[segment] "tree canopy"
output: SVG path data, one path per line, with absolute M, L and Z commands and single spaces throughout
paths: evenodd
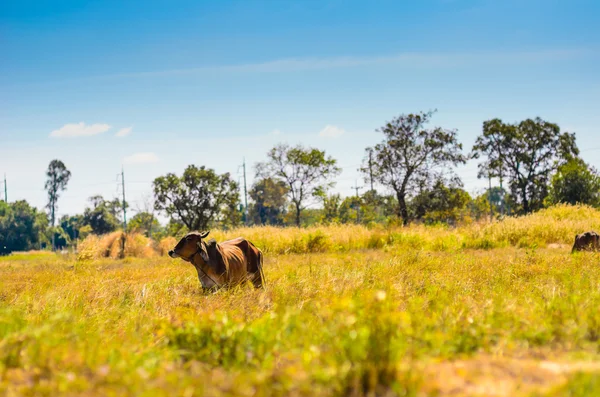
M 24 251 L 39 248 L 39 244 L 43 232 L 47 226 L 48 220 L 45 214 L 39 212 L 25 201 L 17 201 L 13 203 L 6 203 L 0 200 L 0 254 L 8 254 L 14 251 Z
M 549 194 L 547 199 L 549 205 L 561 203 L 576 204 L 585 204 L 593 206 L 600 206 L 600 177 L 594 168 L 588 166 L 581 158 L 574 158 L 569 161 L 558 168 L 556 173 L 552 176 Z
M 219 175 L 214 170 L 201 166 L 190 165 L 185 170 L 181 178 L 172 173 L 156 178 L 153 183 L 155 199 L 155 210 L 163 211 L 178 222 L 182 223 L 190 230 L 204 230 L 213 225 L 218 224 L 224 227 L 233 226 L 240 223 L 241 215 L 238 208 L 239 202 L 238 184 L 232 180 L 229 173 Z
M 337 165 L 337 161 L 330 156 L 326 156 L 325 152 L 315 148 L 306 148 L 301 145 L 291 147 L 286 144 L 280 144 L 271 149 L 267 155 L 267 161 L 257 164 L 257 177 L 262 178 L 270 178 L 284 182 L 288 189 L 287 194 L 295 209 L 295 224 L 300 227 L 301 219 L 301 213 L 307 206 L 310 200 L 334 185 L 332 179 L 342 171 Z
M 115 215 L 114 202 L 105 200 L 102 196 L 97 195 L 89 198 L 91 206 L 86 208 L 83 215 L 83 225 L 88 225 L 91 227 L 93 234 L 104 234 L 116 231 L 120 223 Z
M 464 190 L 459 182 L 455 181 L 447 185 L 444 180 L 438 179 L 431 188 L 427 188 L 423 190 L 411 200 L 410 206 L 416 220 L 420 220 L 426 223 L 442 223 L 455 224 L 466 216 L 468 212 L 467 206 L 471 201 L 470 195 Z
M 286 184 L 282 181 L 269 178 L 262 178 L 257 181 L 249 192 L 249 194 L 253 202 L 249 209 L 249 215 L 254 224 L 267 225 L 283 225 L 283 217 L 287 204 L 286 195 L 288 191 Z
M 47 179 L 45 184 L 45 188 L 48 194 L 48 202 L 47 207 L 50 212 L 50 225 L 55 226 L 55 212 L 57 208 L 57 202 L 61 191 L 65 190 L 71 176 L 71 172 L 68 170 L 63 162 L 59 160 L 52 160 L 49 165 L 46 173 Z
M 526 213 L 542 208 L 544 200 L 548 193 L 548 187 L 551 174 L 567 161 L 578 155 L 579 151 L 575 142 L 575 135 L 566 132 L 562 134 L 558 125 L 537 118 L 525 120 L 517 124 L 507 124 L 498 119 L 489 120 L 483 123 L 483 132 L 477 139 L 473 148 L 473 158 L 485 156 L 486 160 L 479 165 L 483 168 L 487 168 L 489 176 L 504 176 L 508 178 L 512 197 L 519 204 L 521 213 Z
M 372 163 L 361 168 L 362 172 L 369 178 L 371 177 L 381 185 L 394 191 L 398 202 L 398 215 L 406 225 L 410 219 L 408 209 L 407 200 L 411 191 L 417 191 L 417 187 L 437 178 L 450 167 L 465 163 L 467 158 L 462 154 L 462 146 L 457 139 L 457 132 L 439 127 L 425 128 L 433 116 L 433 112 L 423 112 L 415 114 L 403 114 L 391 120 L 377 131 L 383 133 L 385 140 L 371 148 L 367 148 L 367 156 L 372 153 Z

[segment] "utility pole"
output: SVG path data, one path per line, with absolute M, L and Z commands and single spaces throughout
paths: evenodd
M 6 172 L 4 175 L 4 199 L 5 203 L 8 203 L 7 194 L 7 189 Z
M 501 197 L 500 210 L 500 215 L 503 216 L 504 214 L 504 202 L 505 196 L 504 198 L 503 182 L 503 178 L 502 173 L 501 171 L 499 177 L 500 193 Z
M 488 178 L 489 184 L 488 195 L 488 199 L 490 206 L 490 220 L 492 223 L 493 219 L 493 215 L 492 198 L 491 200 L 492 195 L 491 174 L 488 170 Z
M 360 208 L 359 193 L 359 189 L 362 189 L 362 187 L 358 187 L 357 180 L 355 180 L 355 185 L 353 188 L 356 192 L 356 208 L 357 216 L 356 223 L 358 224 L 360 220 Z
M 127 230 L 126 209 L 125 189 L 124 174 L 124 168 L 122 168 L 121 178 L 122 186 L 122 199 L 123 219 L 123 231 L 126 232 Z
M 370 188 L 371 192 L 372 191 L 374 190 L 373 185 L 373 180 L 372 161 L 372 149 L 369 149 L 369 159 L 368 163 L 369 167 Z
M 243 161 L 243 166 L 242 164 L 243 170 L 244 190 L 244 203 L 245 207 L 244 208 L 244 220 L 245 225 L 248 225 L 248 211 L 247 190 L 246 168 L 245 158 L 244 156 Z

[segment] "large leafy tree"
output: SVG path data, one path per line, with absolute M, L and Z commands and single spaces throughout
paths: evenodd
M 155 199 L 155 210 L 163 211 L 174 220 L 183 224 L 190 230 L 202 230 L 216 224 L 226 227 L 238 224 L 240 221 L 238 184 L 232 180 L 229 173 L 219 175 L 214 170 L 191 165 L 186 168 L 181 178 L 172 173 L 156 178 L 153 183 Z
M 279 225 L 283 224 L 283 217 L 287 203 L 286 196 L 288 189 L 286 185 L 283 181 L 277 180 L 270 178 L 264 178 L 257 181 L 250 190 L 249 194 L 254 203 L 250 207 L 250 217 L 254 223 L 263 225 L 267 224 L 272 225 Z
M 323 151 L 313 148 L 307 148 L 300 145 L 292 147 L 286 144 L 281 144 L 276 146 L 268 152 L 268 161 L 256 164 L 257 176 L 261 178 L 270 178 L 284 182 L 288 189 L 287 194 L 294 207 L 296 225 L 300 227 L 301 219 L 301 212 L 306 209 L 311 200 L 322 195 L 322 192 L 333 186 L 332 178 L 339 174 L 342 170 L 336 165 L 337 161 Z
M 0 202 L 0 254 L 8 254 L 13 251 L 23 251 L 38 248 L 39 242 L 48 222 L 46 215 L 42 213 L 38 213 L 36 209 L 32 207 L 25 201 L 18 201 L 9 204 L 4 202 Z
M 495 119 L 484 122 L 482 134 L 478 137 L 473 148 L 473 158 L 486 157 L 480 164 L 480 170 L 487 170 L 488 176 L 507 176 L 509 183 L 512 197 L 520 206 L 521 212 L 527 213 L 541 208 L 548 193 L 549 180 L 552 174 L 562 164 L 576 156 L 579 152 L 575 143 L 575 135 L 566 132 L 562 134 L 558 125 L 537 118 L 525 120 L 517 124 L 506 124 L 499 119 Z M 487 172 L 480 172 L 481 177 Z
M 558 168 L 556 173 L 552 176 L 549 194 L 547 200 L 549 204 L 566 203 L 573 204 L 585 204 L 593 206 L 600 206 L 600 177 L 595 169 L 589 166 L 581 158 L 574 158 Z
M 53 228 L 55 224 L 55 214 L 57 207 L 57 203 L 60 193 L 65 190 L 71 176 L 71 172 L 68 170 L 63 162 L 59 160 L 52 160 L 49 165 L 46 173 L 47 179 L 45 184 L 45 188 L 48 194 L 48 202 L 47 207 L 50 212 L 50 224 Z
M 367 148 L 367 156 L 371 163 L 360 168 L 368 179 L 372 178 L 383 186 L 391 189 L 395 192 L 398 203 L 397 213 L 406 225 L 409 221 L 408 200 L 410 192 L 416 191 L 418 187 L 438 177 L 451 166 L 455 166 L 466 162 L 466 158 L 462 153 L 462 146 L 457 139 L 457 132 L 439 127 L 426 128 L 434 112 L 422 112 L 415 114 L 403 114 L 393 119 L 377 131 L 384 134 L 384 140 L 372 148 Z

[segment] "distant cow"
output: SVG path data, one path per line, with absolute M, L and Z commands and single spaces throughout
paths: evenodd
M 578 234 L 575 238 L 575 242 L 573 247 L 572 252 L 579 251 L 600 251 L 600 235 L 593 231 L 589 231 L 581 234 Z
M 169 256 L 173 258 L 180 258 L 190 263 L 196 268 L 201 285 L 206 289 L 237 285 L 249 280 L 257 288 L 263 287 L 265 283 L 264 274 L 262 269 L 263 261 L 262 252 L 250 242 L 242 237 L 218 243 L 213 239 L 205 241 L 209 231 L 201 233 L 197 232 L 189 233 L 179 241 L 173 250 L 169 251 Z

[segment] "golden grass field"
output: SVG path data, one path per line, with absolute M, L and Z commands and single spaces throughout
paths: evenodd
M 600 253 L 570 253 L 575 233 L 600 228 L 600 213 L 592 208 L 560 206 L 527 217 L 507 219 L 490 224 L 474 224 L 452 229 L 443 227 L 371 228 L 356 226 L 333 226 L 305 229 L 248 228 L 210 234 L 219 240 L 240 235 L 248 238 L 265 252 L 265 271 L 268 285 L 265 291 L 247 286 L 203 294 L 192 265 L 160 255 L 173 241 L 151 242 L 140 236 L 129 236 L 126 259 L 111 259 L 113 242 L 92 236 L 81 244 L 78 256 L 42 252 L 22 253 L 0 258 L 0 394 L 8 395 L 277 396 L 375 395 L 380 396 L 600 396 Z

